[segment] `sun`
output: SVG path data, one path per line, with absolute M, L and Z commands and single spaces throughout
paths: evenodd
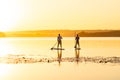
M 20 8 L 18 4 L 17 0 L 0 0 L 0 32 L 3 31 L 1 32 L 13 30 L 11 29 L 16 26 L 18 21 L 19 21 L 21 17 L 21 13 Z
M 11 31 L 11 28 L 13 27 L 7 26 L 0 26 L 0 31 L 3 32 Z

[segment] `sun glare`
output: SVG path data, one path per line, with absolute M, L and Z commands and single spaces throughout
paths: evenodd
M 6 43 L 6 40 L 2 41 L 4 40 L 0 40 L 0 48 L 1 54 L 0 52 L 0 57 L 3 56 L 5 56 L 11 52 L 9 51 L 13 48 L 12 47 L 10 44 Z
M 3 32 L 10 31 L 11 27 L 12 26 L 0 26 L 0 31 Z
M 20 12 L 20 8 L 17 1 L 15 0 L 0 0 L 0 31 L 4 31 L 2 32 L 7 31 L 13 30 L 12 29 L 15 25 L 16 27 L 17 22 L 20 18 L 21 17 L 20 14 L 21 16 Z
M 7 76 L 5 75 L 9 76 L 11 73 L 11 72 L 13 69 L 12 65 L 2 64 L 0 64 L 0 77 Z

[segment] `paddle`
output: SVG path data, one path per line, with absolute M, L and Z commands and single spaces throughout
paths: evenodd
M 56 46 L 57 42 L 56 42 L 51 49 L 52 51 L 55 46 Z

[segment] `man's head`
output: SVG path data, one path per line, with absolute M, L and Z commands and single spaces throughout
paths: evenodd
M 77 35 L 78 37 L 78 34 Z

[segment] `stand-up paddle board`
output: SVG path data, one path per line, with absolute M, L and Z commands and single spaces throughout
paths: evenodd
M 81 48 L 75 48 L 75 50 L 81 50 Z
M 51 48 L 51 50 L 66 50 L 63 48 Z

